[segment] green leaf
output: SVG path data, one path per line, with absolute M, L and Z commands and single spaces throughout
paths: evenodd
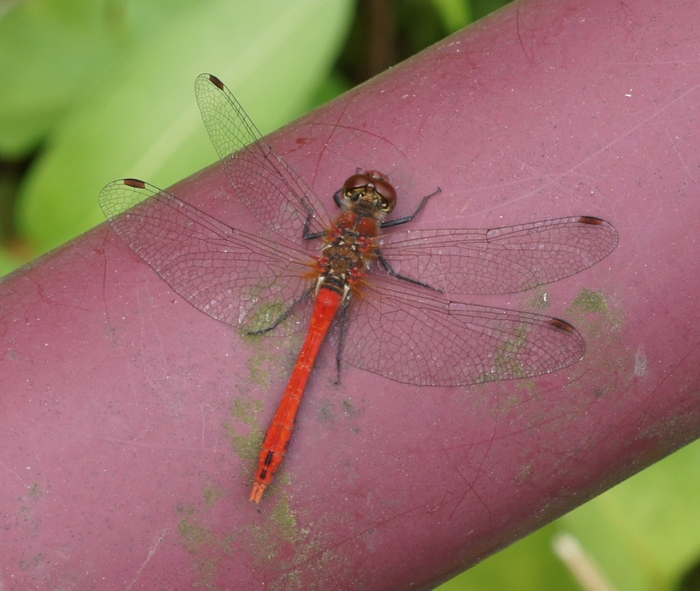
M 592 555 L 602 571 L 615 588 L 630 591 L 648 591 L 673 588 L 689 569 L 697 562 L 700 555 L 700 507 L 697 501 L 700 484 L 700 472 L 696 469 L 700 462 L 700 441 L 686 447 L 617 486 L 599 497 L 562 518 L 561 525 L 577 538 L 586 551 Z
M 538 591 L 542 589 L 574 590 L 583 588 L 574 583 L 573 576 L 563 571 L 564 566 L 555 556 L 551 546 L 561 534 L 572 536 L 580 548 L 580 555 L 571 559 L 580 564 L 584 570 L 597 570 L 608 583 L 609 588 L 628 591 L 653 591 L 679 589 L 681 581 L 700 564 L 700 507 L 697 502 L 697 492 L 700 488 L 700 442 L 695 442 L 625 481 L 584 505 L 444 584 L 437 591 L 471 590 L 494 591 L 502 589 L 517 591 Z
M 471 23 L 473 19 L 470 2 L 467 0 L 431 0 L 436 9 L 447 32 L 452 33 L 466 26 Z
M 33 2 L 19 3 L 0 18 L 0 87 L 3 91 L 0 95 L 0 153 L 7 159 L 18 159 L 26 155 L 36 145 L 67 109 L 77 90 L 83 83 L 84 76 L 95 63 L 108 60 L 109 49 L 106 36 L 102 35 L 98 13 L 99 3 L 65 3 L 62 8 L 55 2 L 41 0 Z
M 172 19 L 146 42 L 133 42 L 118 63 L 98 78 L 91 79 L 81 92 L 83 98 L 50 136 L 47 149 L 29 175 L 20 197 L 21 230 L 44 252 L 104 220 L 96 199 L 102 186 L 114 178 L 135 176 L 165 187 L 215 161 L 216 156 L 206 134 L 193 95 L 193 80 L 204 70 L 215 74 L 229 85 L 264 134 L 300 114 L 326 74 L 339 47 L 350 17 L 350 2 L 262 0 L 257 2 L 221 0 L 200 3 Z
M 550 524 L 437 588 L 436 591 L 498 591 L 506 589 L 514 591 L 533 590 L 581 591 L 572 577 L 551 551 L 551 540 L 557 531 L 557 525 Z
M 3 248 L 0 248 L 0 277 L 4 276 L 14 270 L 21 265 L 20 263 L 14 255 Z

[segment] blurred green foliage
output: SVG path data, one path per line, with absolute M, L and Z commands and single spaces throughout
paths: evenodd
M 700 558 L 700 503 L 698 497 L 700 486 L 700 442 L 694 442 L 540 530 L 439 587 L 438 591 L 492 591 L 504 589 L 523 591 L 555 590 L 560 591 L 696 591 L 700 588 L 697 571 Z M 581 553 L 570 557 L 566 569 L 553 548 L 562 533 L 572 537 L 579 542 Z M 592 567 L 600 572 L 608 587 L 596 587 L 578 582 L 572 574 L 576 568 L 586 569 Z
M 320 0 L 263 0 L 254 3 L 238 0 L 36 0 L 4 4 L 0 9 L 0 161 L 0 276 L 16 265 L 57 246 L 104 220 L 95 199 L 104 183 L 119 177 L 135 176 L 165 187 L 215 161 L 191 91 L 194 78 L 204 70 L 217 74 L 232 89 L 264 134 L 468 24 L 473 17 L 507 2 L 496 0 L 485 9 L 483 0 L 375 0 L 324 2 Z M 362 39 L 370 29 L 374 40 L 392 39 L 392 45 L 352 41 L 359 35 Z
M 52 248 L 104 220 L 96 199 L 103 185 L 117 177 L 138 176 L 165 187 L 213 162 L 216 157 L 199 118 L 192 89 L 195 77 L 204 70 L 217 74 L 234 91 L 264 134 L 505 4 L 508 0 L 364 0 L 354 4 L 349 0 L 258 0 L 36 0 L 0 4 L 0 276 L 28 258 Z M 440 591 L 473 590 L 572 590 L 582 588 L 552 549 L 553 540 L 564 531 L 577 539 L 583 551 L 579 561 L 596 563 L 605 578 L 619 591 L 700 590 L 696 577 L 700 544 L 700 469 L 700 445 L 696 442 L 440 587 Z M 379 41 L 390 38 L 391 45 L 357 44 L 370 27 L 377 27 Z
M 352 18 L 352 3 L 348 0 L 329 3 L 318 0 L 263 0 L 253 3 L 242 0 L 145 0 L 127 3 L 120 0 L 40 0 L 10 6 L 0 20 L 0 120 L 0 152 L 5 162 L 22 158 L 39 148 L 25 176 L 18 178 L 12 227 L 6 227 L 38 254 L 60 244 L 104 220 L 96 199 L 102 186 L 112 179 L 128 176 L 143 177 L 160 186 L 167 186 L 213 162 L 216 157 L 200 119 L 193 94 L 193 81 L 202 70 L 214 72 L 232 88 L 265 134 L 305 112 L 332 67 Z

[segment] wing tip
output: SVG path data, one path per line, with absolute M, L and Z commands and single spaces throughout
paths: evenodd
M 125 185 L 133 188 L 142 189 L 146 189 L 146 183 L 140 179 L 130 178 L 121 179 L 121 183 Z

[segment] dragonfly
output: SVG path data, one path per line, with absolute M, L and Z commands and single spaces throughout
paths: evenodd
M 461 386 L 546 375 L 582 360 L 586 345 L 580 333 L 565 320 L 531 312 L 475 304 L 456 300 L 453 295 L 511 294 L 528 290 L 577 274 L 606 257 L 617 247 L 618 235 L 611 223 L 591 215 L 570 216 L 496 228 L 423 228 L 406 231 L 395 229 L 414 220 L 440 192 L 439 188 L 423 198 L 410 216 L 392 217 L 398 194 L 387 176 L 375 170 L 355 170 L 332 197 L 340 213 L 331 219 L 323 204 L 261 134 L 228 88 L 215 75 L 203 74 L 196 79 L 195 94 L 206 127 L 228 178 L 230 195 L 240 201 L 258 222 L 255 228 L 226 224 L 174 195 L 137 179 L 123 179 L 107 184 L 98 200 L 112 228 L 173 290 L 201 312 L 252 335 L 287 335 L 307 325 L 306 337 L 287 386 L 262 443 L 250 499 L 258 504 L 279 470 L 289 446 L 305 388 L 324 341 L 334 348 L 338 379 L 344 363 L 402 383 L 424 386 Z

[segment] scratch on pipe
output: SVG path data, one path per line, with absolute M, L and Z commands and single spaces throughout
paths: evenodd
M 144 562 L 139 569 L 133 581 L 126 587 L 125 591 L 130 591 L 137 581 L 142 573 L 142 572 L 155 553 L 159 545 L 163 540 L 167 532 L 167 528 L 165 528 L 149 552 L 147 557 Z

